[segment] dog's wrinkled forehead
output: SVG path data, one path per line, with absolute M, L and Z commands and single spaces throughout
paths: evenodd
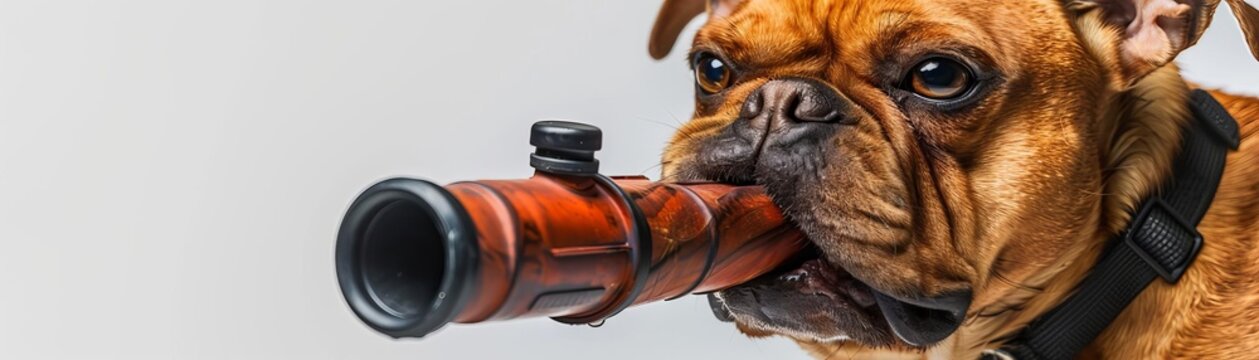
M 767 50 L 799 50 L 799 39 L 783 36 L 788 35 L 826 41 L 886 35 L 867 32 L 871 30 L 892 28 L 907 22 L 933 22 L 943 25 L 966 25 L 974 20 L 982 19 L 990 25 L 1000 25 L 1001 12 L 1018 12 L 1018 5 L 1000 7 L 984 6 L 988 2 L 971 0 L 929 1 L 779 0 L 669 0 L 661 10 L 652 34 L 649 50 L 654 57 L 661 58 L 669 53 L 685 25 L 693 18 L 708 11 L 710 24 L 716 24 L 727 30 L 722 36 L 750 41 L 761 33 L 774 33 L 777 37 L 755 45 L 767 46 Z M 888 38 L 883 36 L 882 40 L 913 42 L 913 37 Z
M 697 35 L 696 50 L 718 53 L 747 70 L 764 70 L 772 77 L 775 73 L 812 76 L 834 80 L 838 79 L 816 72 L 829 71 L 853 71 L 852 75 L 867 77 L 877 76 L 878 66 L 888 64 L 890 58 L 915 56 L 928 49 L 950 49 L 965 53 L 960 55 L 980 61 L 991 61 L 998 70 L 1003 70 L 1002 64 L 1014 62 L 1006 54 L 995 53 L 1007 48 L 991 35 L 997 28 L 1006 33 L 1028 32 L 1016 38 L 1034 39 L 1040 35 L 1031 33 L 1036 24 L 1028 24 L 1027 17 L 1013 15 L 1021 11 L 1031 11 L 1017 6 L 998 7 L 984 6 L 985 2 L 969 0 L 932 1 L 778 0 L 711 1 L 709 22 Z M 688 1 L 669 1 L 662 10 L 652 38 L 651 53 L 658 58 L 666 55 L 685 21 L 703 12 L 704 7 L 686 9 L 677 7 Z
M 670 52 L 679 35 L 691 19 L 708 12 L 709 24 L 719 23 L 731 31 L 727 36 L 746 39 L 768 51 L 797 48 L 794 38 L 780 35 L 794 34 L 807 38 L 836 40 L 864 37 L 895 44 L 917 41 L 914 37 L 898 37 L 870 32 L 889 28 L 904 22 L 930 21 L 942 24 L 971 25 L 971 29 L 952 32 L 954 36 L 976 35 L 998 31 L 1005 33 L 1045 29 L 1046 22 L 1063 22 L 1076 15 L 1098 9 L 1118 32 L 1114 39 L 1123 43 L 1124 72 L 1128 78 L 1137 78 L 1174 59 L 1175 55 L 1197 42 L 1210 23 L 1221 0 L 1026 0 L 994 3 L 989 1 L 969 0 L 891 1 L 840 0 L 665 0 L 651 35 L 648 52 L 659 60 Z M 1227 0 L 1253 55 L 1259 60 L 1259 11 L 1242 0 Z M 748 31 L 747 25 L 776 26 L 777 30 L 768 32 L 781 36 L 763 39 L 769 43 L 754 41 L 760 32 Z M 998 38 L 1035 39 L 1037 34 L 1003 35 Z M 827 26 L 841 26 L 850 33 L 838 34 Z M 780 59 L 785 53 L 776 52 Z

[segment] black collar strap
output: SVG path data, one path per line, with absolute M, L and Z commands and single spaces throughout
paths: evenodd
M 1237 123 L 1209 93 L 1195 89 L 1190 96 L 1196 120 L 1184 131 L 1182 149 L 1174 164 L 1172 178 L 1157 194 L 1144 200 L 1141 210 L 1133 217 L 1127 229 L 1111 242 L 1101 259 L 1068 299 L 1033 322 L 1011 341 L 999 349 L 986 351 L 984 359 L 1051 360 L 1065 360 L 1073 358 L 1088 345 L 1156 278 L 1160 277 L 1169 283 L 1175 283 L 1193 261 L 1202 245 L 1203 239 L 1196 227 L 1211 204 L 1222 176 L 1227 152 L 1238 149 L 1240 138 Z

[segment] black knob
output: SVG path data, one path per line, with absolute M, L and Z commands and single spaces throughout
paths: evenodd
M 592 175 L 598 173 L 599 162 L 594 156 L 595 151 L 600 150 L 602 145 L 602 132 L 598 127 L 581 123 L 562 121 L 539 121 L 532 126 L 530 140 L 530 144 L 536 147 L 535 153 L 531 154 L 530 165 L 540 171 L 562 174 L 577 175 Z

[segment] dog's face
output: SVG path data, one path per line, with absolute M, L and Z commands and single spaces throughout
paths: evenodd
M 1069 6 L 1053 0 L 999 2 L 968 0 L 873 1 L 863 0 L 716 0 L 667 2 L 657 27 L 656 42 L 669 44 L 691 16 L 708 8 L 710 19 L 695 38 L 690 57 L 696 79 L 696 116 L 679 130 L 663 156 L 666 180 L 703 180 L 763 184 L 779 206 L 809 237 L 821 255 L 794 268 L 717 294 L 741 329 L 751 334 L 783 334 L 807 342 L 851 341 L 868 347 L 921 348 L 937 343 L 983 311 L 1002 308 L 1009 293 L 1050 272 L 1098 230 L 1110 129 L 1099 122 L 1109 110 L 1101 101 L 1165 63 L 1197 37 L 1199 19 L 1209 19 L 1209 10 L 1169 1 L 1074 2 Z M 1122 22 L 1146 21 L 1150 27 L 1124 33 Z M 1091 24 L 1099 31 L 1086 38 L 1077 28 Z M 1161 43 L 1137 43 L 1135 38 L 1161 36 Z

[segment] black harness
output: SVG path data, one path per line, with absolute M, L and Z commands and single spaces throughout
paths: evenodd
M 1182 148 L 1175 161 L 1172 177 L 1156 194 L 1144 200 L 1141 210 L 1133 217 L 1128 227 L 1109 244 L 1102 257 L 1073 294 L 1055 308 L 1031 323 L 1013 339 L 1000 348 L 984 352 L 984 360 L 1064 360 L 1073 358 L 1088 345 L 1157 277 L 1174 284 L 1192 263 L 1203 243 L 1203 237 L 1197 230 L 1197 225 L 1210 207 L 1223 173 L 1227 153 L 1238 148 L 1240 137 L 1237 123 L 1209 93 L 1197 89 L 1191 93 L 1191 104 L 1196 120 L 1184 131 Z

